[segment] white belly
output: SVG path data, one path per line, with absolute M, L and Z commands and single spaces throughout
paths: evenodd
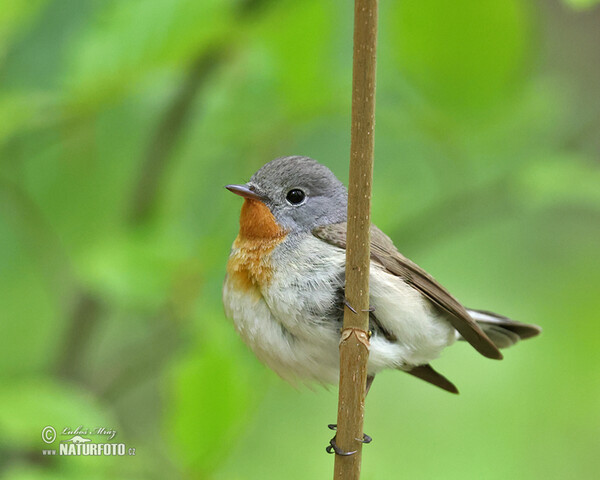
M 223 295 L 226 314 L 233 319 L 237 331 L 259 359 L 285 379 L 292 382 L 297 379 L 327 383 L 337 383 L 339 368 L 339 325 L 324 316 L 320 316 L 317 311 L 326 311 L 335 305 L 335 292 L 331 284 L 331 272 L 343 268 L 344 256 L 323 247 L 322 242 L 312 237 L 310 241 L 303 241 L 292 256 L 285 254 L 286 262 L 273 261 L 270 265 L 281 265 L 280 269 L 274 266 L 270 285 L 260 288 L 260 296 L 236 289 L 227 277 L 225 281 Z M 279 255 L 284 252 L 276 250 L 273 255 Z M 305 263 L 307 258 L 311 260 L 310 264 Z
M 297 379 L 325 383 L 336 383 L 338 379 L 340 324 L 332 318 L 331 312 L 338 300 L 339 272 L 343 271 L 345 255 L 342 250 L 332 247 L 313 237 L 309 237 L 294 248 L 292 254 L 281 247 L 276 248 L 272 255 L 286 258 L 285 262 L 274 261 L 272 265 L 283 265 L 280 269 L 274 268 L 271 283 L 256 292 L 243 292 L 234 288 L 229 279 L 224 283 L 223 296 L 226 313 L 234 322 L 236 329 L 258 358 L 286 380 L 293 382 Z M 376 265 L 371 266 L 370 297 L 378 321 L 399 339 L 392 344 L 382 336 L 372 336 L 368 367 L 369 374 L 374 374 L 386 368 L 399 368 L 427 363 L 438 356 L 442 349 L 455 340 L 454 329 L 431 310 L 427 301 L 414 289 Z

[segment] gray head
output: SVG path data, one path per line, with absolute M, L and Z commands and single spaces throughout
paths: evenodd
M 245 185 L 227 185 L 228 190 L 245 197 L 259 200 L 267 205 L 278 223 L 285 229 L 291 232 L 307 232 L 319 226 L 346 221 L 347 191 L 345 187 L 328 168 L 308 157 L 298 156 L 290 156 L 275 159 L 261 167 Z

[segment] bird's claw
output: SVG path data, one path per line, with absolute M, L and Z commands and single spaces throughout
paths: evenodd
M 330 441 L 329 445 L 326 448 L 327 453 L 331 454 L 334 453 L 338 455 L 345 456 L 350 456 L 356 453 L 358 451 L 346 452 L 339 448 L 336 443 L 336 434 Z M 364 433 L 362 439 L 355 439 L 364 444 L 372 443 L 372 437 Z M 328 428 L 332 430 L 337 430 L 337 424 L 328 424 Z
M 357 314 L 358 314 L 357 310 L 353 307 L 352 306 L 346 298 L 345 297 L 343 302 L 344 304 L 352 313 Z M 369 308 L 365 310 L 361 310 L 361 311 L 366 312 L 375 312 L 375 308 L 374 306 L 370 306 Z
M 326 450 L 328 454 L 332 454 L 334 453 L 341 456 L 350 456 L 356 453 L 358 451 L 346 452 L 344 451 L 339 448 L 336 443 L 336 436 L 334 436 L 330 441 L 328 447 L 327 445 Z
M 354 309 L 346 298 L 344 298 L 344 304 L 352 313 L 357 314 L 359 313 Z

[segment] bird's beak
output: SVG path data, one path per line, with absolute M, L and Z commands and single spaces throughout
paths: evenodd
M 237 185 L 233 184 L 231 185 L 226 185 L 225 188 L 234 193 L 245 198 L 261 201 L 264 201 L 264 197 L 252 190 L 245 185 Z

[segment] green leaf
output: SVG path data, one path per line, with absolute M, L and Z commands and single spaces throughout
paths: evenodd
M 3 0 L 0 15 L 0 64 L 1 64 L 7 48 L 9 44 L 15 36 L 22 33 L 27 23 L 31 23 L 37 13 L 38 14 L 46 3 L 46 0 Z
M 592 209 L 600 212 L 600 170 L 591 160 L 579 155 L 558 153 L 550 157 L 545 157 L 524 168 L 519 174 L 516 182 L 522 194 L 526 196 L 528 206 L 538 207 L 567 206 L 577 206 L 587 209 Z
M 68 97 L 72 105 L 77 108 L 94 106 L 127 93 L 148 74 L 167 67 L 173 67 L 187 63 L 212 45 L 222 40 L 230 31 L 232 24 L 232 1 L 210 0 L 197 1 L 191 0 L 130 0 L 111 2 L 98 18 L 95 24 L 86 30 L 76 45 L 68 79 L 69 90 Z
M 56 120 L 58 115 L 56 110 L 52 108 L 56 106 L 56 97 L 46 92 L 26 91 L 28 92 L 14 92 L 6 93 L 0 92 L 0 146 L 15 134 L 29 131 L 35 128 L 44 127 L 53 124 Z
M 74 429 L 81 425 L 89 428 L 106 427 L 116 427 L 115 422 L 94 399 L 89 393 L 78 389 L 71 385 L 47 378 L 29 377 L 17 382 L 13 381 L 9 383 L 3 378 L 0 393 L 0 446 L 12 449 L 19 449 L 43 448 L 47 444 L 42 441 L 42 430 L 49 425 L 54 428 L 57 434 L 54 444 L 62 439 L 69 438 L 71 436 L 62 437 L 61 433 L 65 427 Z
M 38 229 L 32 227 L 27 223 L 35 223 L 29 219 L 25 219 L 20 215 L 19 207 L 10 195 L 6 195 L 6 191 L 0 188 L 0 277 L 0 317 L 2 321 L 2 331 L 0 335 L 0 386 L 3 376 L 9 377 L 30 374 L 47 368 L 49 361 L 53 360 L 62 328 L 62 320 L 59 316 L 60 302 L 57 294 L 66 281 L 55 290 L 51 284 L 64 280 L 46 260 L 44 254 L 46 250 L 51 251 L 50 246 Z
M 257 362 L 250 359 L 247 351 L 230 330 L 230 326 L 225 323 L 220 314 L 214 312 L 206 314 L 204 321 L 221 322 L 223 326 L 216 329 L 221 334 L 211 336 L 215 340 L 202 342 L 201 346 L 189 354 L 173 367 L 173 371 L 168 406 L 164 421 L 165 429 L 173 449 L 173 455 L 189 469 L 195 472 L 206 473 L 212 471 L 227 454 L 232 443 L 239 434 L 240 429 L 248 419 L 249 412 L 253 409 L 264 388 L 264 383 L 258 369 L 262 369 Z
M 475 2 L 468 0 L 449 2 L 442 0 L 425 0 L 417 2 L 399 2 L 389 20 L 382 19 L 384 26 L 388 21 L 394 40 L 396 61 L 412 83 L 427 97 L 436 104 L 458 110 L 481 108 L 497 100 L 511 88 L 515 88 L 526 58 L 528 42 L 532 27 L 525 3 L 519 0 L 490 0 Z
M 187 257 L 181 244 L 173 238 L 156 234 L 149 235 L 144 231 L 130 233 L 104 238 L 86 250 L 77 265 L 84 283 L 115 304 L 129 308 L 134 307 L 158 308 L 164 304 L 172 290 L 172 286 Z
M 265 71 L 269 73 L 269 77 L 276 82 L 275 89 L 276 97 L 286 103 L 286 114 L 303 118 L 335 108 L 340 103 L 347 104 L 350 95 L 351 51 L 347 50 L 347 55 L 339 68 L 332 68 L 332 63 L 338 54 L 336 38 L 339 28 L 339 16 L 345 14 L 341 4 L 334 9 L 326 2 L 312 0 L 293 4 L 292 8 L 276 9 L 260 23 L 260 28 L 257 34 L 262 43 L 257 47 L 261 57 L 268 60 L 263 69 L 263 79 Z M 351 13 L 351 8 L 347 4 L 346 13 Z

